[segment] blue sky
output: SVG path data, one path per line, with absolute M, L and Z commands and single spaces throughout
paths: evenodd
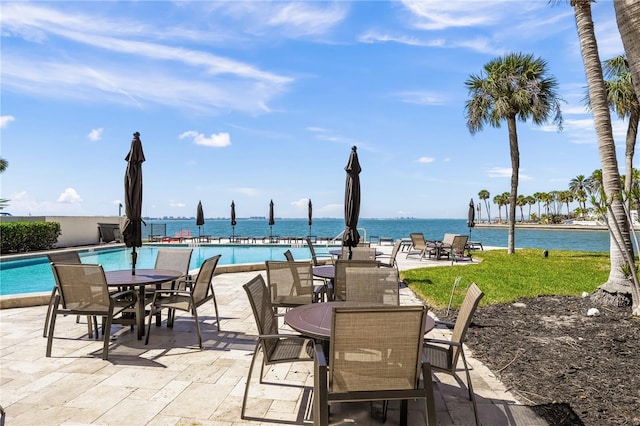
M 492 59 L 510 52 L 525 52 L 544 58 L 558 81 L 564 119 L 564 130 L 518 122 L 521 163 L 519 194 L 568 189 L 569 180 L 601 168 L 592 118 L 583 105 L 586 83 L 572 8 L 564 1 L 552 6 L 546 1 L 446 1 L 266 2 L 221 1 L 167 2 L 1 2 L 1 156 L 10 162 L 1 179 L 1 197 L 11 200 L 5 210 L 15 215 L 117 215 L 124 188 L 125 159 L 134 132 L 140 132 L 145 154 L 143 215 L 193 217 L 201 199 L 206 217 L 228 217 L 232 199 L 239 217 L 266 216 L 271 198 L 278 217 L 306 217 L 308 198 L 314 203 L 314 217 L 343 217 L 345 166 L 352 146 L 357 145 L 362 171 L 362 217 L 466 218 L 468 201 L 484 188 L 493 196 L 509 191 L 511 166 L 506 125 L 471 135 L 466 126 L 464 105 L 468 97 L 464 82 Z M 592 5 L 601 60 L 623 53 L 611 0 L 603 0 Z M 614 120 L 614 135 L 622 174 L 626 122 Z

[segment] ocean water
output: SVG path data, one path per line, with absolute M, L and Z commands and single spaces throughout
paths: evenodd
M 361 235 L 368 240 L 373 236 L 392 238 L 408 238 L 411 232 L 422 232 L 426 239 L 441 240 L 445 233 L 470 234 L 470 240 L 478 241 L 487 246 L 507 247 L 508 229 L 471 228 L 471 233 L 465 219 L 360 219 L 358 228 Z M 609 252 L 609 235 L 607 231 L 584 230 L 558 230 L 516 229 L 515 238 L 515 248 L 537 248 L 551 250 L 567 250 Z M 321 218 L 313 220 L 310 233 L 307 219 L 275 219 L 275 225 L 270 229 L 267 218 L 262 219 L 238 219 L 233 233 L 237 236 L 262 237 L 271 235 L 284 236 L 302 236 L 313 235 L 321 237 L 336 237 L 344 228 L 344 221 L 340 219 L 329 219 Z M 143 228 L 143 238 L 147 238 L 153 225 L 156 234 L 158 224 L 166 224 L 166 235 L 171 236 L 188 229 L 192 235 L 198 235 L 198 229 L 194 220 L 157 220 L 147 221 L 147 226 Z M 229 237 L 232 233 L 232 228 L 228 219 L 207 219 L 200 230 L 201 235 L 207 235 Z

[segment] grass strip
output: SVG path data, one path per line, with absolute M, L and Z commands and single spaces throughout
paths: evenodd
M 452 266 L 421 268 L 401 272 L 401 278 L 433 309 L 447 309 L 454 280 L 458 275 L 462 278 L 453 298 L 452 307 L 459 308 L 469 285 L 474 281 L 485 294 L 480 305 L 512 302 L 520 298 L 530 298 L 544 295 L 551 296 L 574 296 L 595 291 L 597 287 L 607 281 L 610 269 L 609 253 L 569 251 L 551 251 L 548 257 L 544 257 L 540 249 L 519 249 L 513 254 L 508 254 L 506 250 L 491 250 L 472 253 L 474 260 L 480 260 L 480 264 L 470 264 L 461 262 Z

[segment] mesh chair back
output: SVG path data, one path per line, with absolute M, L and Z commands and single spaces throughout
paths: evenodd
M 67 264 L 53 263 L 52 266 L 57 285 L 65 304 L 65 308 L 71 310 L 81 312 L 87 312 L 87 316 L 97 313 L 108 313 L 109 309 L 110 301 L 105 274 L 101 265 L 79 264 Z
M 256 323 L 258 334 L 263 335 L 273 335 L 278 334 L 278 323 L 270 301 L 269 291 L 261 274 L 255 277 L 243 286 L 248 296 L 252 309 Z M 261 339 L 265 355 L 271 354 L 275 348 L 277 343 L 277 339 Z
M 311 254 L 313 266 L 317 266 L 320 265 L 314 246 L 310 238 L 307 237 L 306 240 L 308 246 Z
M 312 303 L 312 300 L 314 291 L 312 267 L 311 263 L 306 261 L 266 261 L 267 276 L 271 297 L 271 303 L 275 307 L 297 306 Z
M 354 268 L 346 268 L 346 300 L 349 301 L 379 303 L 390 305 L 399 305 L 398 275 L 394 269 L 386 268 L 366 268 L 356 267 Z
M 82 262 L 77 251 L 73 250 L 74 251 L 62 251 L 54 252 L 47 254 L 48 259 L 50 263 L 63 263 L 78 264 Z
M 293 256 L 291 251 L 290 250 L 286 250 L 284 253 L 284 255 L 287 261 L 293 261 L 295 260 Z
M 346 289 L 347 281 L 346 268 L 375 268 L 379 266 L 379 262 L 372 260 L 354 260 L 338 259 L 335 264 L 334 285 L 334 298 L 338 301 L 346 301 Z
M 425 317 L 427 310 L 425 306 L 412 306 L 390 307 L 382 306 L 362 308 L 334 308 L 332 322 L 329 368 L 329 392 L 333 393 L 416 389 L 419 380 Z
M 395 241 L 390 257 L 389 263 L 387 266 L 391 267 L 395 267 L 396 265 L 396 258 L 401 246 L 402 241 L 399 239 Z
M 456 236 L 460 235 L 459 234 L 447 233 L 445 233 L 442 240 L 443 245 L 452 245 Z
M 416 250 L 423 250 L 426 246 L 426 241 L 423 233 L 411 233 L 410 235 L 412 243 L 413 249 Z
M 341 259 L 350 260 L 376 260 L 376 249 L 374 248 L 357 246 L 351 248 L 351 256 L 349 259 L 349 247 L 342 247 L 342 254 Z
M 452 334 L 451 341 L 456 342 L 463 343 L 467 331 L 478 305 L 484 294 L 479 288 L 476 283 L 472 283 L 467 290 L 466 294 L 458 314 Z M 452 361 L 454 366 L 457 365 L 457 360 L 459 355 L 458 346 L 452 346 Z
M 464 252 L 468 239 L 468 235 L 456 235 L 453 239 L 451 246 L 451 254 L 456 257 L 464 256 Z
M 175 248 L 159 248 L 158 251 L 155 263 L 155 269 L 162 269 L 173 270 L 182 272 L 183 276 L 188 275 L 190 262 L 192 255 L 193 249 Z
M 221 255 L 216 255 L 205 260 L 201 266 L 193 286 L 192 292 L 195 303 L 197 307 L 201 301 L 206 300 L 209 295 L 209 289 L 213 293 L 211 286 L 211 283 L 216 267 Z

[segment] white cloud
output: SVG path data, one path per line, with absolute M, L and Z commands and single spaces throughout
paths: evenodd
M 0 128 L 4 128 L 8 126 L 11 122 L 15 121 L 15 119 L 13 116 L 7 115 L 5 116 L 0 116 Z
M 172 200 L 169 202 L 169 206 L 173 208 L 182 208 L 186 206 L 186 204 L 185 203 Z
M 57 200 L 57 202 L 62 203 L 66 203 L 70 204 L 79 203 L 83 201 L 79 194 L 77 192 L 74 188 L 66 188 L 60 195 Z
M 359 36 L 358 40 L 364 43 L 387 42 L 393 42 L 406 45 L 422 47 L 442 47 L 445 43 L 444 39 L 423 40 L 414 36 L 398 35 L 385 34 L 372 30 L 371 30 Z
M 443 96 L 437 93 L 425 91 L 401 91 L 403 92 L 398 92 L 394 95 L 402 102 L 413 104 L 424 105 L 441 105 L 445 102 Z
M 307 208 L 308 206 L 309 199 L 307 198 L 301 198 L 301 199 L 294 201 L 291 202 L 291 205 L 297 208 Z
M 211 134 L 208 138 L 203 134 L 196 131 L 191 130 L 183 133 L 179 135 L 179 139 L 192 138 L 196 145 L 201 145 L 211 147 L 225 147 L 231 145 L 229 133 L 223 132 L 216 134 Z
M 88 137 L 91 141 L 96 141 L 100 140 L 103 132 L 103 128 L 99 128 L 97 129 L 93 129 L 89 132 Z
M 492 168 L 487 169 L 487 176 L 493 178 L 500 178 L 511 177 L 512 171 L 512 170 L 513 169 L 509 168 L 494 167 Z
M 418 162 L 421 163 L 425 164 L 432 163 L 435 161 L 435 158 L 431 157 L 423 156 L 418 159 Z
M 415 27 L 420 29 L 429 30 L 438 30 L 455 27 L 486 26 L 498 22 L 503 14 L 504 1 L 485 2 L 475 1 L 423 1 L 403 0 L 403 4 L 413 15 L 415 19 Z

